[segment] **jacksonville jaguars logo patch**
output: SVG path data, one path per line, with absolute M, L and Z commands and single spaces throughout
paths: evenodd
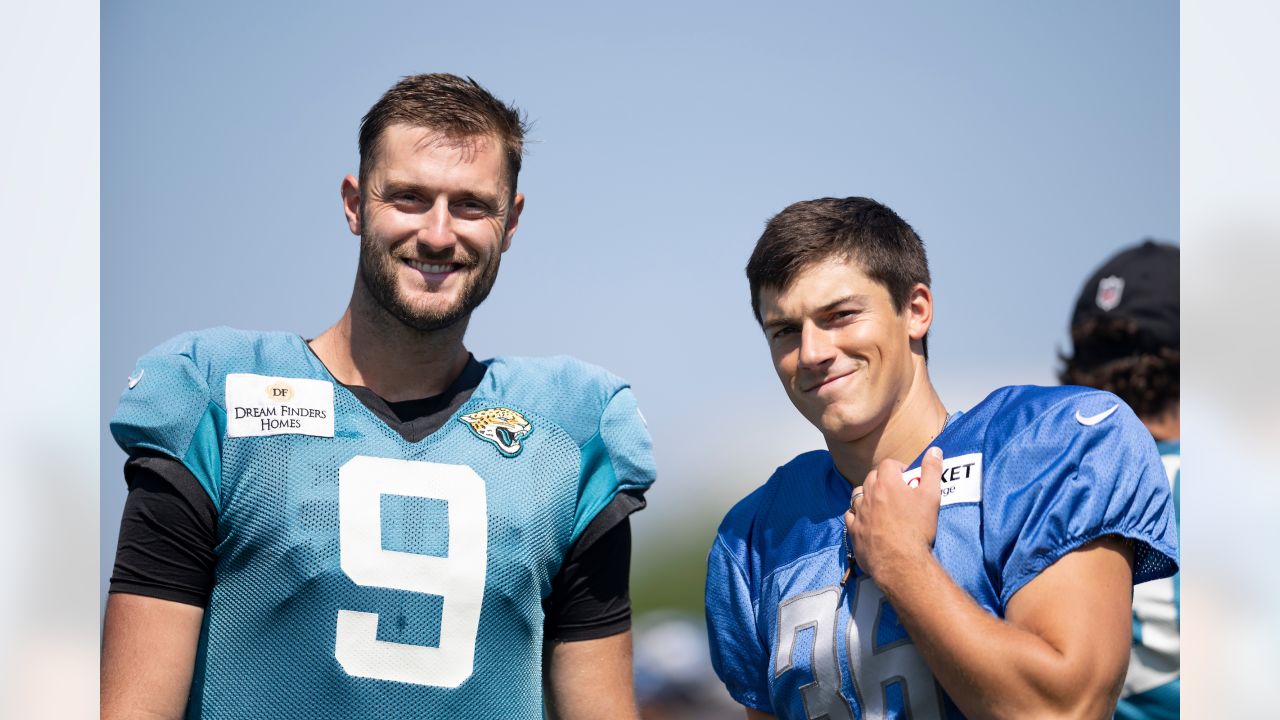
M 531 434 L 533 427 L 518 411 L 504 407 L 494 407 L 462 415 L 459 420 L 467 425 L 474 435 L 493 444 L 504 457 L 514 457 L 523 450 L 522 440 Z

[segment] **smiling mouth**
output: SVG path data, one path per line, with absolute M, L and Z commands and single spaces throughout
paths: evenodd
M 853 375 L 856 371 L 851 371 L 832 377 L 826 378 L 815 384 L 802 389 L 802 392 L 809 393 L 816 392 L 837 382 Z
M 401 260 L 410 267 L 425 274 L 442 275 L 461 269 L 465 266 L 460 263 L 433 263 L 421 262 L 409 259 Z

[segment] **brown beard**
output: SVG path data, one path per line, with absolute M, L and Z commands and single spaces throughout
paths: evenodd
M 441 311 L 414 308 L 400 292 L 397 277 L 400 261 L 386 252 L 381 244 L 370 239 L 362 232 L 359 271 L 364 284 L 375 301 L 391 315 L 407 326 L 419 331 L 428 332 L 444 329 L 464 319 L 487 298 L 495 282 L 500 262 L 500 253 L 493 254 L 490 261 L 482 266 L 468 265 L 470 271 L 457 303 Z

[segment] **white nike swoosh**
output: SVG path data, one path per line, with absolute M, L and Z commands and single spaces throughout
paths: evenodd
M 143 369 L 138 372 L 136 376 L 130 376 L 128 379 L 128 388 L 131 389 L 135 387 L 140 381 L 145 372 L 145 369 Z
M 1082 416 L 1078 410 L 1076 411 L 1075 418 L 1079 423 L 1085 426 L 1094 426 L 1106 419 L 1118 409 L 1119 405 L 1117 404 L 1106 410 L 1093 416 Z

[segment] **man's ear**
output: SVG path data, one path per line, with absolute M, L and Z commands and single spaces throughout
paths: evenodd
M 917 283 L 911 290 L 907 304 L 904 309 L 907 314 L 907 326 L 909 338 L 913 341 L 919 341 L 923 339 L 930 329 L 932 321 L 932 296 L 930 288 L 922 283 Z
M 361 196 L 358 179 L 351 175 L 346 175 L 341 182 L 340 189 L 344 213 L 351 233 L 358 236 L 361 232 Z
M 501 252 L 506 252 L 509 248 L 518 225 L 520 216 L 523 210 L 524 204 L 524 197 L 523 193 L 517 192 L 513 198 L 511 208 L 508 215 L 501 248 Z

